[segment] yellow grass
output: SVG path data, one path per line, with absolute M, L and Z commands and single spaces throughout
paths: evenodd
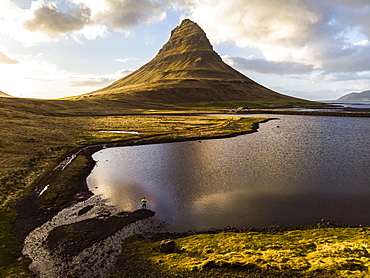
M 244 268 L 251 272 L 251 269 L 275 271 L 277 273 L 294 273 L 304 275 L 316 274 L 316 277 L 370 277 L 369 269 L 370 265 L 370 228 L 322 228 L 324 229 L 290 231 L 277 234 L 264 234 L 255 232 L 237 233 L 200 234 L 176 239 L 177 252 L 169 254 L 159 252 L 159 241 L 153 242 L 146 240 L 135 240 L 127 244 L 125 251 L 130 253 L 125 257 L 132 255 L 134 260 L 148 261 L 153 267 L 157 267 L 165 271 L 176 272 L 186 271 L 195 274 L 191 277 L 197 277 L 196 273 L 214 268 L 221 269 L 228 269 L 232 267 Z

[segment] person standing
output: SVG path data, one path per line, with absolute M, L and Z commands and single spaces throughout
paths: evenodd
M 145 197 L 141 200 L 142 205 L 142 209 L 146 209 L 146 207 L 147 201 Z

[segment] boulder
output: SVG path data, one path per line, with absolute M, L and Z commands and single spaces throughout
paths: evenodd
M 159 248 L 161 252 L 169 254 L 172 253 L 174 253 L 176 249 L 176 245 L 175 241 L 174 241 L 170 239 L 167 239 L 162 241 Z

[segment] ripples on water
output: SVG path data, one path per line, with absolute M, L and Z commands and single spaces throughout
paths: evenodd
M 158 217 L 168 222 L 172 230 L 180 231 L 192 229 L 220 228 L 229 225 L 243 227 L 277 225 L 300 225 L 317 223 L 322 218 L 334 222 L 370 225 L 370 140 L 370 126 L 368 118 L 301 116 L 275 115 L 278 119 L 260 125 L 259 132 L 226 139 L 219 139 L 104 149 L 93 156 L 98 162 L 88 179 L 88 184 L 95 194 L 100 194 L 123 210 L 132 210 L 140 208 L 140 199 L 145 196 L 148 200 L 148 208 L 156 211 Z

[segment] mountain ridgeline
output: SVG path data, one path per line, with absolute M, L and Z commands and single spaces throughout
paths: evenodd
M 255 82 L 223 62 L 221 58 L 213 49 L 204 31 L 196 23 L 186 18 L 182 23 L 173 30 L 168 41 L 153 59 L 129 75 L 100 90 L 82 96 L 114 99 L 137 102 L 146 102 L 168 104 L 206 103 L 229 102 L 248 102 L 280 104 L 308 104 L 313 102 L 307 101 L 279 94 Z
M 370 101 L 370 90 L 366 91 L 365 91 L 358 93 L 351 93 L 343 96 L 337 99 L 337 101 Z

